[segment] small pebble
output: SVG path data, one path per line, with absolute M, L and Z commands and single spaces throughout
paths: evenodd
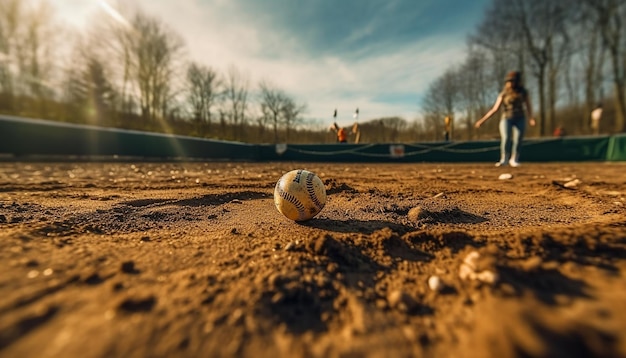
M 404 292 L 399 290 L 395 290 L 390 293 L 387 298 L 390 307 L 395 308 L 403 312 L 411 312 L 416 308 L 417 304 L 415 300 L 411 296 Z
M 468 265 L 471 269 L 475 270 L 477 267 L 477 260 L 479 259 L 480 255 L 477 251 L 472 251 L 466 256 L 463 262 Z
M 411 208 L 407 214 L 408 219 L 412 221 L 417 221 L 423 217 L 424 216 L 424 212 L 421 207 L 418 206 L 418 207 Z
M 485 270 L 476 274 L 476 279 L 480 281 L 485 283 L 492 284 L 496 282 L 498 277 L 497 274 L 489 270 Z
M 462 263 L 459 270 L 459 277 L 464 280 L 470 279 L 471 280 L 475 279 L 475 274 L 474 269 L 473 269 L 468 265 L 466 263 Z
M 564 187 L 568 188 L 572 188 L 577 186 L 582 183 L 579 179 L 575 179 L 570 181 L 569 181 L 563 184 Z
M 387 301 L 386 301 L 383 299 L 377 299 L 375 302 L 375 306 L 379 309 L 385 309 L 389 306 L 387 306 Z
M 486 283 L 490 284 L 494 284 L 498 280 L 498 276 L 495 272 L 488 270 L 484 270 L 480 272 L 477 272 L 477 261 L 481 255 L 476 251 L 471 251 L 465 258 L 459 269 L 459 277 L 464 280 L 477 280 Z
M 429 288 L 433 291 L 438 292 L 443 288 L 443 284 L 441 280 L 438 276 L 432 275 L 428 280 L 428 284 Z
M 621 192 L 617 191 L 608 191 L 603 193 L 606 195 L 611 196 L 620 196 L 621 194 Z
M 526 262 L 522 262 L 522 268 L 526 271 L 532 271 L 536 270 L 540 267 L 543 262 L 542 258 L 538 256 L 534 256 L 524 261 Z

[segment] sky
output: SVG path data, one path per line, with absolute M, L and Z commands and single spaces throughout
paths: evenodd
M 419 116 L 422 98 L 430 83 L 466 57 L 466 38 L 483 19 L 485 10 L 490 0 L 118 0 L 63 0 L 49 0 L 56 9 L 56 15 L 69 26 L 84 30 L 96 16 L 112 16 L 106 7 L 132 3 L 148 14 L 157 17 L 184 39 L 189 59 L 211 67 L 224 74 L 233 66 L 250 80 L 251 93 L 263 81 L 283 91 L 308 109 L 302 116 L 327 124 L 333 123 L 333 111 L 337 109 L 337 121 L 341 126 L 353 124 L 355 108 L 359 108 L 359 121 L 384 117 L 398 116 L 411 120 Z

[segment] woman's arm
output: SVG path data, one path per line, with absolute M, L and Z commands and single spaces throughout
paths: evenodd
M 494 104 L 494 105 L 481 119 L 476 122 L 475 127 L 478 128 L 487 120 L 494 114 L 497 112 L 502 102 L 502 94 L 500 94 L 497 98 L 495 103 Z

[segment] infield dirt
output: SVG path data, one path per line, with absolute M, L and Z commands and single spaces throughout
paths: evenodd
M 188 163 L 69 163 L 3 162 L 0 168 L 0 355 L 4 357 L 181 357 L 238 356 L 310 357 L 376 356 L 401 357 L 626 356 L 626 163 L 575 163 L 525 164 L 519 168 L 495 168 L 488 164 Z M 325 184 L 329 200 L 320 214 L 308 222 L 294 223 L 277 212 L 273 200 L 274 185 L 281 175 L 296 168 L 314 171 Z M 512 179 L 498 180 L 502 173 L 512 173 Z

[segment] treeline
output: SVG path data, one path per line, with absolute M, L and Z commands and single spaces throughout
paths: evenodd
M 327 143 L 336 141 L 326 124 L 306 117 L 306 106 L 268 81 L 252 84 L 247 73 L 232 65 L 224 74 L 207 64 L 188 60 L 183 38 L 161 20 L 136 9 L 119 16 L 110 8 L 112 16 L 100 17 L 78 34 L 59 24 L 49 1 L 0 0 L 0 113 L 77 123 L 179 134 L 209 138 L 253 142 Z M 468 39 L 468 54 L 463 64 L 451 68 L 430 85 L 417 118 L 411 121 L 395 116 L 360 121 L 361 142 L 401 142 L 442 140 L 446 115 L 454 118 L 453 139 L 468 139 L 497 135 L 497 120 L 490 121 L 480 135 L 471 126 L 493 103 L 507 71 L 518 68 L 524 72 L 527 85 L 536 99 L 535 113 L 541 127 L 534 135 L 550 135 L 553 126 L 562 125 L 572 134 L 588 132 L 588 114 L 598 101 L 606 104 L 602 129 L 615 132 L 624 130 L 624 85 L 626 73 L 626 51 L 623 21 L 626 9 L 624 0 L 493 0 L 483 22 Z
M 334 136 L 319 124 L 305 123 L 303 115 L 307 107 L 267 81 L 253 86 L 246 74 L 233 65 L 226 73 L 220 73 L 210 66 L 187 60 L 184 40 L 163 22 L 140 11 L 133 11 L 125 16 L 101 17 L 82 33 L 75 33 L 57 23 L 53 7 L 46 1 L 0 0 L 0 113 L 102 126 L 163 132 L 211 138 L 252 142 L 273 142 L 297 140 L 296 134 L 307 140 L 334 141 Z
M 589 134 L 590 111 L 600 103 L 605 111 L 601 123 L 602 133 L 624 132 L 626 112 L 626 0 L 492 0 L 482 22 L 469 37 L 467 55 L 462 64 L 451 67 L 429 86 L 422 107 L 426 129 L 436 133 L 443 132 L 443 116 L 454 116 L 455 139 L 469 139 L 490 136 L 497 132 L 497 119 L 486 122 L 486 129 L 475 130 L 473 124 L 491 107 L 502 88 L 505 75 L 510 70 L 522 70 L 525 85 L 531 93 L 535 116 L 539 125 L 528 134 L 544 136 L 551 135 L 554 129 L 561 126 L 570 134 Z

